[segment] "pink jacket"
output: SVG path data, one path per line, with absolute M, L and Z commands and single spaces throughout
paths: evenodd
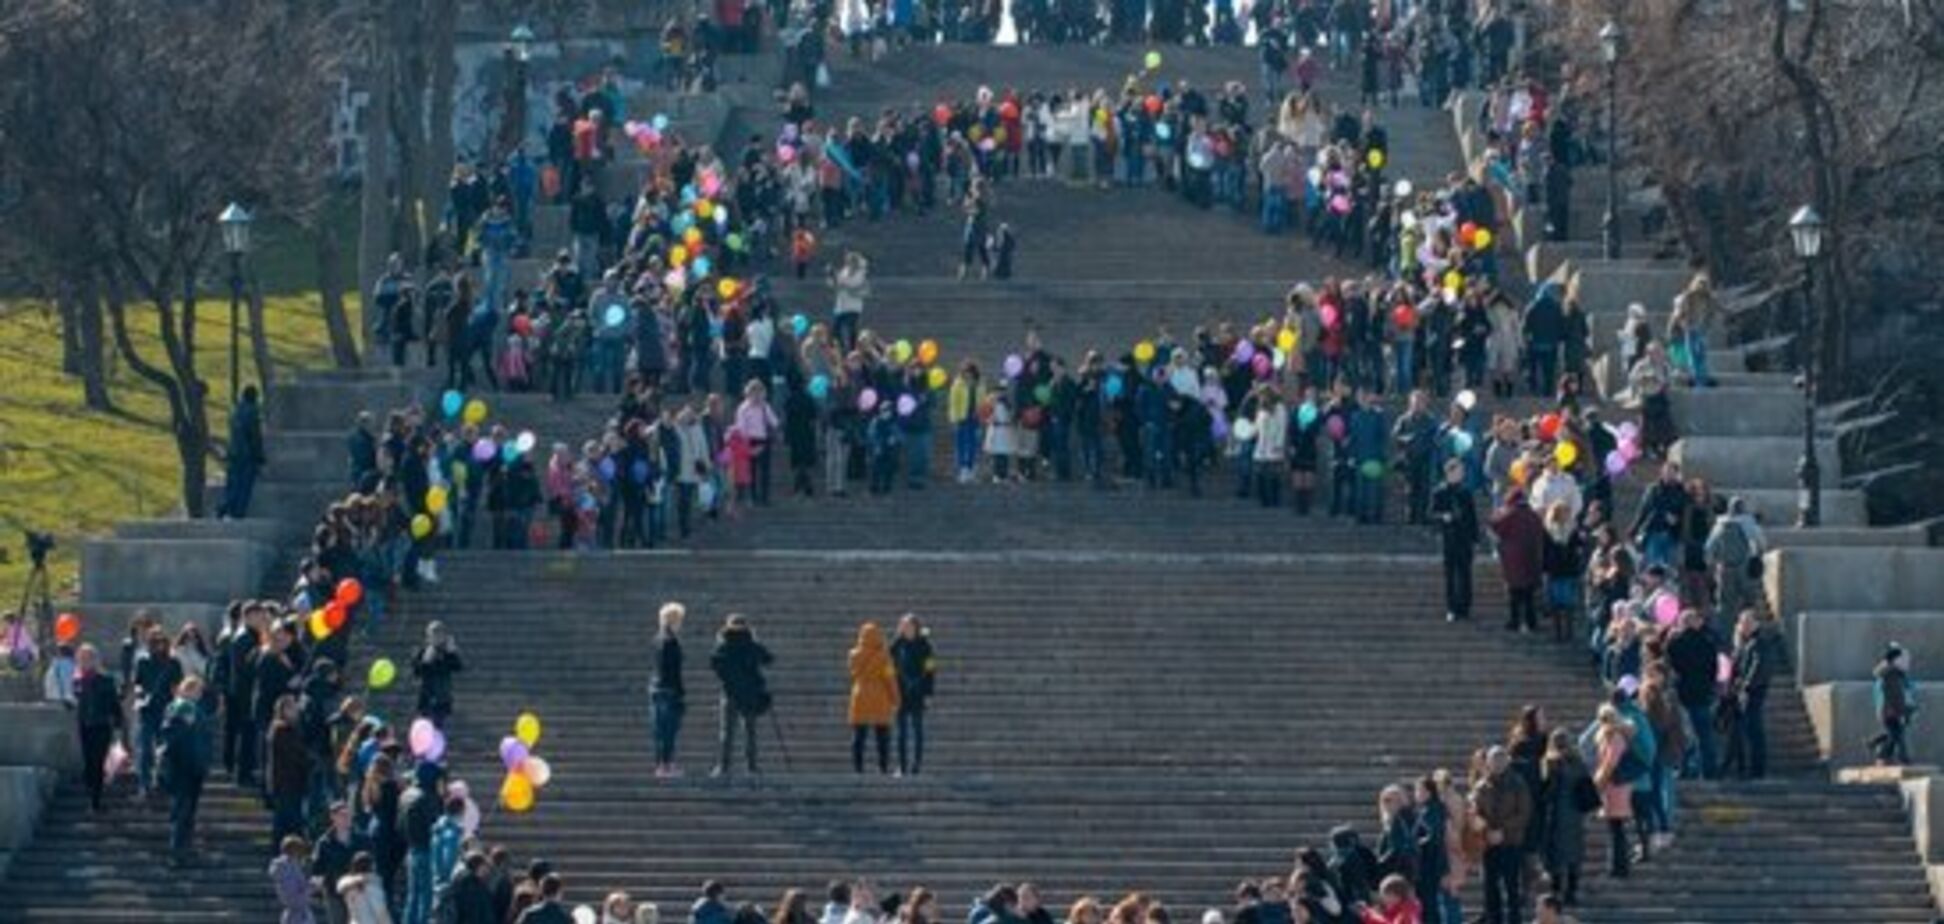
M 770 438 L 772 433 L 780 424 L 774 412 L 766 402 L 747 398 L 738 407 L 735 419 L 735 425 L 752 444 L 767 442 Z

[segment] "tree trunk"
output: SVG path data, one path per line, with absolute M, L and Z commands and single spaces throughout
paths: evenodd
M 392 143 L 391 104 L 395 74 L 390 34 L 391 18 L 378 13 L 373 18 L 372 27 L 376 33 L 373 41 L 374 67 L 365 77 L 370 102 L 365 114 L 365 153 L 361 182 L 357 289 L 361 299 L 367 297 L 384 271 L 386 259 L 396 243 L 392 235 L 393 213 L 389 198 L 388 181 L 392 163 Z M 372 327 L 368 314 L 361 333 L 369 333 Z
M 429 58 L 430 96 L 424 164 L 422 171 L 421 199 L 425 203 L 428 221 L 436 225 L 455 160 L 453 125 L 458 68 L 455 53 L 458 0 L 426 0 L 424 21 L 426 25 L 426 54 Z
M 56 307 L 59 316 L 62 342 L 62 373 L 69 376 L 78 376 L 81 372 L 81 352 L 79 322 L 79 305 L 81 298 L 78 285 L 71 281 L 62 285 L 55 299 Z
M 392 78 L 390 85 L 393 94 L 391 118 L 396 164 L 391 183 L 396 205 L 393 220 L 396 250 L 402 255 L 408 268 L 421 264 L 427 221 L 420 189 L 425 158 L 426 87 L 429 80 L 426 70 L 422 25 L 414 3 L 397 2 L 386 39 L 391 44 Z
M 265 307 L 263 293 L 257 281 L 253 278 L 246 293 L 248 317 L 250 326 L 251 350 L 262 397 L 266 399 L 276 383 L 276 369 L 265 324 Z
M 321 309 L 327 330 L 334 364 L 341 369 L 357 368 L 360 364 L 357 339 L 352 329 L 346 310 L 337 239 L 326 220 L 312 235 L 320 296 Z
M 75 306 L 79 345 L 80 373 L 86 405 L 92 410 L 105 412 L 114 410 L 107 384 L 106 337 L 103 322 L 100 286 L 95 278 L 91 275 L 84 278 L 77 288 L 78 297 Z

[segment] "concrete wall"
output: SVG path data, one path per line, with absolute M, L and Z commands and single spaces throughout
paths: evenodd
M 1791 632 L 1800 635 L 1796 617 L 1807 611 L 1923 611 L 1935 608 L 1944 597 L 1944 549 L 1918 548 L 1824 548 L 1782 549 L 1768 553 L 1765 585 L 1773 611 L 1783 616 Z
M 273 547 L 245 540 L 196 539 L 162 540 L 101 539 L 85 541 L 82 550 L 82 603 L 201 602 L 223 601 L 256 594 L 276 557 Z
M 1724 485 L 1716 480 L 1718 494 L 1742 496 L 1765 524 L 1786 525 L 1796 522 L 1800 493 L 1794 488 L 1749 488 L 1738 484 Z M 1861 491 L 1824 489 L 1821 498 L 1823 527 L 1859 528 L 1868 525 L 1868 515 L 1866 499 Z
M 184 625 L 193 622 L 200 626 L 206 638 L 213 643 L 222 625 L 223 614 L 227 601 L 215 602 L 174 602 L 147 604 L 121 603 L 92 603 L 75 605 L 72 609 L 82 620 L 81 640 L 98 646 L 113 667 L 130 622 L 137 612 L 146 611 L 161 621 L 171 636 Z
M 1813 610 L 1795 615 L 1797 634 L 1793 636 L 1799 680 L 1805 685 L 1842 680 L 1869 679 L 1887 643 L 1894 640 L 1910 652 L 1910 670 L 1921 681 L 1944 680 L 1944 611 L 1843 611 Z
M 1683 435 L 1713 437 L 1774 437 L 1793 436 L 1799 440 L 1802 431 L 1803 409 L 1802 394 L 1785 383 L 1783 388 L 1763 387 L 1723 387 L 1700 390 L 1678 388 L 1673 391 L 1670 401 L 1674 416 Z
M 0 704 L 0 729 L 6 729 L 0 736 L 0 767 L 41 767 L 64 773 L 77 773 L 80 766 L 80 752 L 76 722 L 73 712 L 64 706 L 44 704 Z
M 1670 458 L 1680 462 L 1686 475 L 1703 477 L 1723 490 L 1743 488 L 1796 489 L 1799 485 L 1797 470 L 1803 446 L 1800 437 L 1683 436 L 1671 449 Z M 1825 489 L 1834 488 L 1841 481 L 1841 467 L 1835 440 L 1824 438 L 1817 441 L 1819 480 Z
M 0 766 L 0 878 L 7 874 L 13 855 L 31 841 L 47 801 L 52 797 L 59 775 L 45 768 Z
M 1587 260 L 1583 261 L 1567 261 L 1568 273 L 1577 272 L 1580 278 L 1580 299 L 1583 308 L 1592 314 L 1623 314 L 1631 303 L 1640 303 L 1651 311 L 1662 312 L 1671 310 L 1673 298 L 1687 286 L 1694 272 L 1686 267 L 1661 261 Z

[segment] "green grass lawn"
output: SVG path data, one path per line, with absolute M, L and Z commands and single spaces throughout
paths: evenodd
M 181 509 L 179 465 L 163 396 L 110 350 L 110 393 L 117 409 L 112 413 L 90 412 L 83 401 L 80 381 L 62 374 L 59 318 L 50 305 L 30 301 L 0 300 L 0 435 L 0 605 L 2 611 L 17 606 L 27 574 L 23 529 L 56 533 L 59 543 L 50 568 L 57 598 L 74 586 L 80 540 L 127 519 L 170 515 Z M 317 293 L 299 290 L 294 279 L 270 279 L 266 269 L 266 323 L 279 377 L 330 364 L 328 341 Z M 227 433 L 228 357 L 228 298 L 211 291 L 198 306 L 198 371 L 209 385 L 212 432 L 219 441 Z M 154 365 L 167 366 L 155 330 L 156 312 L 138 307 L 130 309 L 130 334 L 142 356 Z M 246 327 L 242 350 L 245 384 L 256 380 Z M 354 297 L 348 306 L 354 331 L 360 329 Z M 220 477 L 221 464 L 211 460 L 210 477 Z

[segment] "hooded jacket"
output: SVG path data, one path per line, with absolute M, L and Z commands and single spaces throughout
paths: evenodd
M 721 683 L 723 695 L 735 708 L 746 713 L 759 713 L 768 709 L 770 698 L 762 669 L 773 661 L 773 655 L 757 641 L 747 627 L 723 629 L 711 658 L 711 666 Z
M 851 683 L 848 717 L 851 726 L 888 726 L 901 700 L 897 672 L 892 664 L 879 626 L 873 622 L 866 622 L 859 630 L 856 646 L 849 653 L 849 672 Z

